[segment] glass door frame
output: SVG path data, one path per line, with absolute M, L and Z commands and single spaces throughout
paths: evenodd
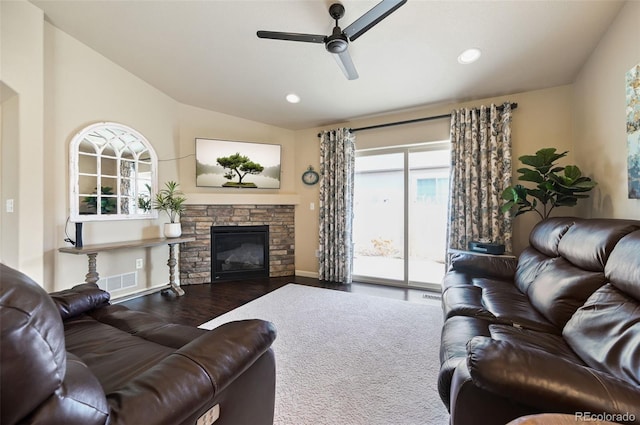
M 409 227 L 410 213 L 410 165 L 409 158 L 411 153 L 428 151 L 449 150 L 451 145 L 449 140 L 393 146 L 387 147 L 356 150 L 356 157 L 370 156 L 399 153 L 403 154 L 404 161 L 403 180 L 404 201 L 403 218 L 403 279 L 400 280 L 353 274 L 353 280 L 359 282 L 401 287 L 406 288 L 424 289 L 441 292 L 441 284 L 437 283 L 429 283 L 413 281 L 409 281 L 409 261 L 410 231 Z

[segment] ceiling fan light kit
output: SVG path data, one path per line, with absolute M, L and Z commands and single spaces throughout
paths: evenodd
M 335 59 L 345 75 L 349 80 L 358 79 L 358 74 L 352 61 L 348 51 L 348 46 L 350 41 L 354 41 L 401 6 L 408 0 L 383 0 L 343 30 L 340 27 L 338 21 L 344 16 L 345 10 L 344 6 L 339 3 L 332 4 L 329 8 L 329 14 L 335 21 L 335 26 L 330 36 L 311 34 L 265 31 L 256 31 L 259 38 L 315 43 L 323 43 L 327 51 L 333 54 Z

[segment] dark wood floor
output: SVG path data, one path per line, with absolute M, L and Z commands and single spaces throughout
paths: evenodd
M 412 289 L 385 287 L 374 285 L 355 283 L 350 285 L 330 284 L 311 278 L 290 276 L 277 278 L 265 278 L 228 282 L 217 282 L 212 284 L 192 285 L 186 285 L 182 287 L 185 291 L 185 296 L 178 297 L 170 291 L 164 295 L 159 292 L 125 301 L 119 303 L 133 310 L 144 311 L 159 316 L 170 322 L 196 326 L 236 308 L 289 283 L 293 283 L 348 292 L 356 292 L 407 300 L 411 296 L 420 300 L 423 296 L 425 301 L 433 303 L 433 292 Z

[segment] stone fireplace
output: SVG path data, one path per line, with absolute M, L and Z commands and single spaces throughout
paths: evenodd
M 212 274 L 211 248 L 212 232 L 210 228 L 220 226 L 268 226 L 269 230 L 268 243 L 268 277 L 291 276 L 295 275 L 295 252 L 294 205 L 186 205 L 186 211 L 181 215 L 182 231 L 182 236 L 194 236 L 197 240 L 182 245 L 180 251 L 180 285 L 208 283 L 214 281 Z

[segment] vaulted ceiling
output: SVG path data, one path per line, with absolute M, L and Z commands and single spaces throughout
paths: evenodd
M 257 29 L 330 35 L 334 22 L 327 12 L 332 0 L 269 0 L 249 1 L 227 0 L 148 0 L 105 1 L 101 0 L 30 0 L 43 10 L 48 21 L 179 102 L 285 128 L 298 129 L 314 127 L 366 116 L 421 106 L 497 96 L 572 83 L 624 3 L 618 0 L 492 1 L 443 1 L 411 0 L 348 46 L 359 79 L 348 81 L 322 44 L 260 39 L 256 35 Z M 343 29 L 374 6 L 379 1 L 342 0 L 346 13 L 340 24 Z M 462 65 L 456 59 L 462 51 L 472 47 L 481 49 L 483 55 L 474 64 Z M 295 92 L 302 100 L 297 104 L 286 103 L 284 96 Z

